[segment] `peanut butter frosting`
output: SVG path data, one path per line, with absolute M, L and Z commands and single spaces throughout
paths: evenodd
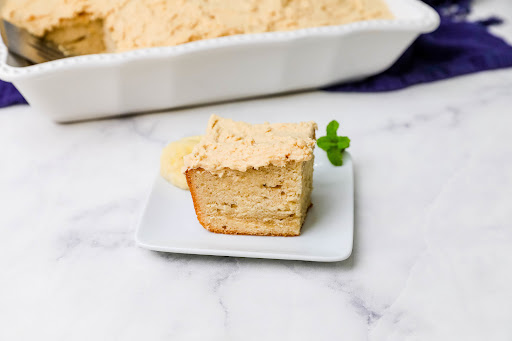
M 245 171 L 250 168 L 256 169 L 269 165 L 282 166 L 291 161 L 302 162 L 311 160 L 316 142 L 315 133 L 317 126 L 315 122 L 263 124 L 251 124 L 243 122 L 238 122 L 212 115 L 209 120 L 206 134 L 194 148 L 191 154 L 184 157 L 184 170 L 201 168 L 211 172 L 218 172 L 227 169 Z
M 97 46 L 103 46 L 103 52 L 119 52 L 141 48 L 176 45 L 194 41 L 238 34 L 243 34 L 292 30 L 317 26 L 338 25 L 359 21 L 377 19 L 389 19 L 393 17 L 387 6 L 383 0 L 246 0 L 242 1 L 224 0 L 8 0 L 2 12 L 4 18 L 38 36 L 44 36 L 63 26 L 68 30 L 75 30 L 74 21 L 78 19 L 101 22 L 104 42 L 90 42 L 97 47 L 88 51 L 79 50 L 81 54 L 98 53 Z M 81 36 L 71 32 L 72 41 L 93 39 L 88 35 Z M 68 41 L 56 41 L 65 45 Z

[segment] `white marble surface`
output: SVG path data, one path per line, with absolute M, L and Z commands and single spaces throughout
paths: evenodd
M 0 317 L 0 340 L 438 340 L 512 340 L 512 69 L 473 75 L 387 94 L 335 94 L 316 92 L 124 118 L 65 125 L 56 125 L 24 105 L 0 110 Z M 343 131 L 353 138 L 352 152 L 356 169 L 356 230 L 354 254 L 348 261 L 329 264 L 166 254 L 137 249 L 133 240 L 135 224 L 157 169 L 159 153 L 166 141 L 201 132 L 210 113 L 236 118 L 241 113 L 252 115 L 254 121 L 291 121 L 316 119 L 322 127 L 333 117 L 341 122 Z M 508 0 L 478 1 L 475 17 L 498 12 L 512 20 L 512 5 Z M 512 24 L 495 30 L 512 39 Z

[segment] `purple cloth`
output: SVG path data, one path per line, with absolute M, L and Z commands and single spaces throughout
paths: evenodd
M 10 106 L 16 104 L 26 104 L 27 102 L 23 97 L 11 83 L 4 82 L 0 80 L 0 108 Z
M 434 7 L 441 16 L 441 26 L 433 33 L 421 35 L 396 63 L 388 70 L 378 75 L 357 82 L 335 85 L 324 89 L 328 91 L 351 92 L 378 92 L 396 90 L 417 84 L 436 81 L 470 73 L 508 67 L 512 67 L 512 47 L 503 40 L 489 33 L 487 29 L 489 25 L 500 24 L 501 20 L 493 17 L 487 20 L 472 23 L 465 20 L 470 11 L 470 0 L 422 0 Z
M 487 26 L 502 23 L 499 19 L 495 18 L 473 23 L 466 21 L 466 17 L 470 10 L 470 0 L 422 0 L 432 6 L 440 13 L 442 19 L 440 28 L 434 32 L 420 36 L 396 63 L 388 70 L 380 74 L 361 81 L 347 84 L 335 85 L 324 90 L 331 91 L 356 92 L 376 92 L 396 90 L 417 84 L 430 82 L 475 72 L 507 67 L 512 67 L 512 47 L 504 41 L 488 32 Z M 15 104 L 27 103 L 12 84 L 0 81 L 0 108 Z

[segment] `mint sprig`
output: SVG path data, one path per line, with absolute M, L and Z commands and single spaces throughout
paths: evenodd
M 343 162 L 343 154 L 344 150 L 350 146 L 350 139 L 345 136 L 338 136 L 337 133 L 339 126 L 339 124 L 335 119 L 328 124 L 327 129 L 327 135 L 318 139 L 317 144 L 320 148 L 327 152 L 328 160 L 335 166 L 342 166 Z

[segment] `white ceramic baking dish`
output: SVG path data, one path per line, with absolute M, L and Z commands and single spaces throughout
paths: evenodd
M 67 122 L 149 111 L 321 87 L 331 84 L 363 78 L 380 72 L 391 66 L 403 52 L 420 34 L 435 30 L 439 24 L 439 16 L 434 10 L 418 0 L 386 0 L 396 18 L 392 20 L 379 20 L 359 22 L 345 25 L 303 29 L 294 31 L 232 36 L 194 42 L 177 46 L 145 49 L 115 54 L 102 54 L 76 57 L 30 66 L 18 66 L 9 55 L 4 44 L 0 44 L 0 78 L 14 83 L 34 109 L 50 117 L 57 122 Z

